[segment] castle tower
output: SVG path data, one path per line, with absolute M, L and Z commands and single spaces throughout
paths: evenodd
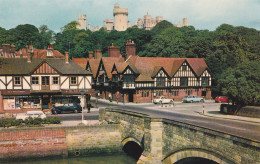
M 145 30 L 151 30 L 152 28 L 152 17 L 147 13 L 144 17 L 144 26 Z
M 183 26 L 188 26 L 188 18 L 183 18 Z
M 108 31 L 112 31 L 113 29 L 113 19 L 105 19 L 104 22 L 104 28 Z
M 128 9 L 126 8 L 120 8 L 118 3 L 117 2 L 114 6 L 113 12 L 114 18 L 114 30 L 121 31 L 125 31 L 127 29 L 128 23 Z
M 87 23 L 86 19 L 87 21 L 87 17 L 88 16 L 84 15 L 79 14 L 78 16 L 78 20 L 79 26 L 78 24 L 77 28 L 80 29 L 86 30 L 87 28 Z
M 162 21 L 163 21 L 163 17 L 161 16 L 157 16 L 156 19 L 156 24 Z

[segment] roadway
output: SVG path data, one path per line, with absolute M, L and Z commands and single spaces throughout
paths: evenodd
M 210 111 L 214 114 L 219 115 L 219 105 L 213 102 L 197 103 L 177 103 L 173 106 L 165 105 L 163 107 L 160 105 L 155 105 L 151 103 L 141 104 L 128 103 L 124 104 L 120 103 L 118 104 L 114 102 L 112 103 L 102 100 L 103 101 L 98 100 L 98 108 L 104 107 L 119 108 L 123 110 L 131 111 L 136 112 L 147 114 L 155 118 L 163 118 L 180 122 L 194 125 L 206 128 L 217 131 L 224 132 L 228 134 L 237 136 L 249 139 L 260 142 L 260 124 L 248 121 L 236 120 L 229 119 L 223 118 L 210 117 L 200 114 L 204 110 Z M 81 113 L 76 114 L 62 114 L 58 115 L 63 121 L 74 120 L 81 120 Z M 90 113 L 84 112 L 84 116 L 86 120 L 98 120 L 98 110 L 94 110 Z M 95 106 L 95 101 L 91 104 Z M 215 110 L 215 114 L 214 112 L 213 108 Z

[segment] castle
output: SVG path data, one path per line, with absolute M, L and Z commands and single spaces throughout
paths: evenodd
M 146 30 L 150 30 L 158 23 L 164 20 L 162 16 L 158 16 L 154 19 L 152 16 L 147 13 L 148 14 L 144 15 L 143 19 L 139 18 L 135 21 L 134 25 L 133 25 L 128 21 L 128 9 L 126 8 L 120 8 L 119 4 L 117 2 L 114 6 L 113 13 L 114 19 L 105 19 L 104 22 L 103 28 L 104 28 L 108 31 L 116 30 L 119 31 L 124 31 L 128 28 L 133 26 L 135 25 L 136 26 L 139 28 L 143 28 Z M 91 30 L 92 31 L 96 31 L 100 30 L 101 27 L 91 27 L 89 23 L 88 26 L 88 28 L 86 27 L 87 23 L 86 18 L 88 16 L 79 14 L 78 19 L 79 24 L 78 29 L 87 29 Z M 180 27 L 188 26 L 188 20 L 187 18 L 183 18 L 183 23 L 175 24 L 173 26 Z

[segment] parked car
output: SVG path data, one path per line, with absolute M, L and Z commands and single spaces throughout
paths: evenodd
M 204 102 L 204 98 L 203 98 L 196 96 L 187 96 L 183 98 L 182 101 L 182 102 L 186 103 L 191 102 L 189 103 L 198 102 Z
M 30 117 L 33 118 L 39 118 L 43 119 L 47 117 L 46 116 L 43 111 L 27 111 L 27 113 L 19 113 L 16 115 L 16 119 L 20 119 L 24 120 Z
M 82 107 L 79 105 L 75 103 L 71 103 L 67 104 L 63 104 L 62 106 L 54 106 L 52 109 L 52 114 L 59 114 L 63 112 L 72 112 L 77 113 L 82 112 Z
M 224 102 L 228 102 L 228 97 L 226 96 L 217 96 L 215 99 L 216 104 L 217 103 L 220 102 L 220 103 Z
M 159 97 L 153 100 L 153 102 L 154 104 L 161 103 L 159 104 L 164 103 L 162 104 L 171 103 L 172 104 L 174 100 L 172 99 L 167 99 L 166 97 L 162 96 L 160 97 Z

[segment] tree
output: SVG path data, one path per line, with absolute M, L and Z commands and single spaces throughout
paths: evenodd
M 69 23 L 63 27 L 63 31 L 65 32 L 66 31 L 73 30 L 77 30 L 77 26 L 79 26 L 79 22 L 75 21 L 73 21 Z
M 245 62 L 241 64 L 234 68 L 229 68 L 222 74 L 220 79 L 219 81 L 219 85 L 223 94 L 226 95 L 232 100 L 233 104 L 236 104 L 242 106 L 248 104 L 255 104 L 260 101 L 260 67 L 259 62 Z

